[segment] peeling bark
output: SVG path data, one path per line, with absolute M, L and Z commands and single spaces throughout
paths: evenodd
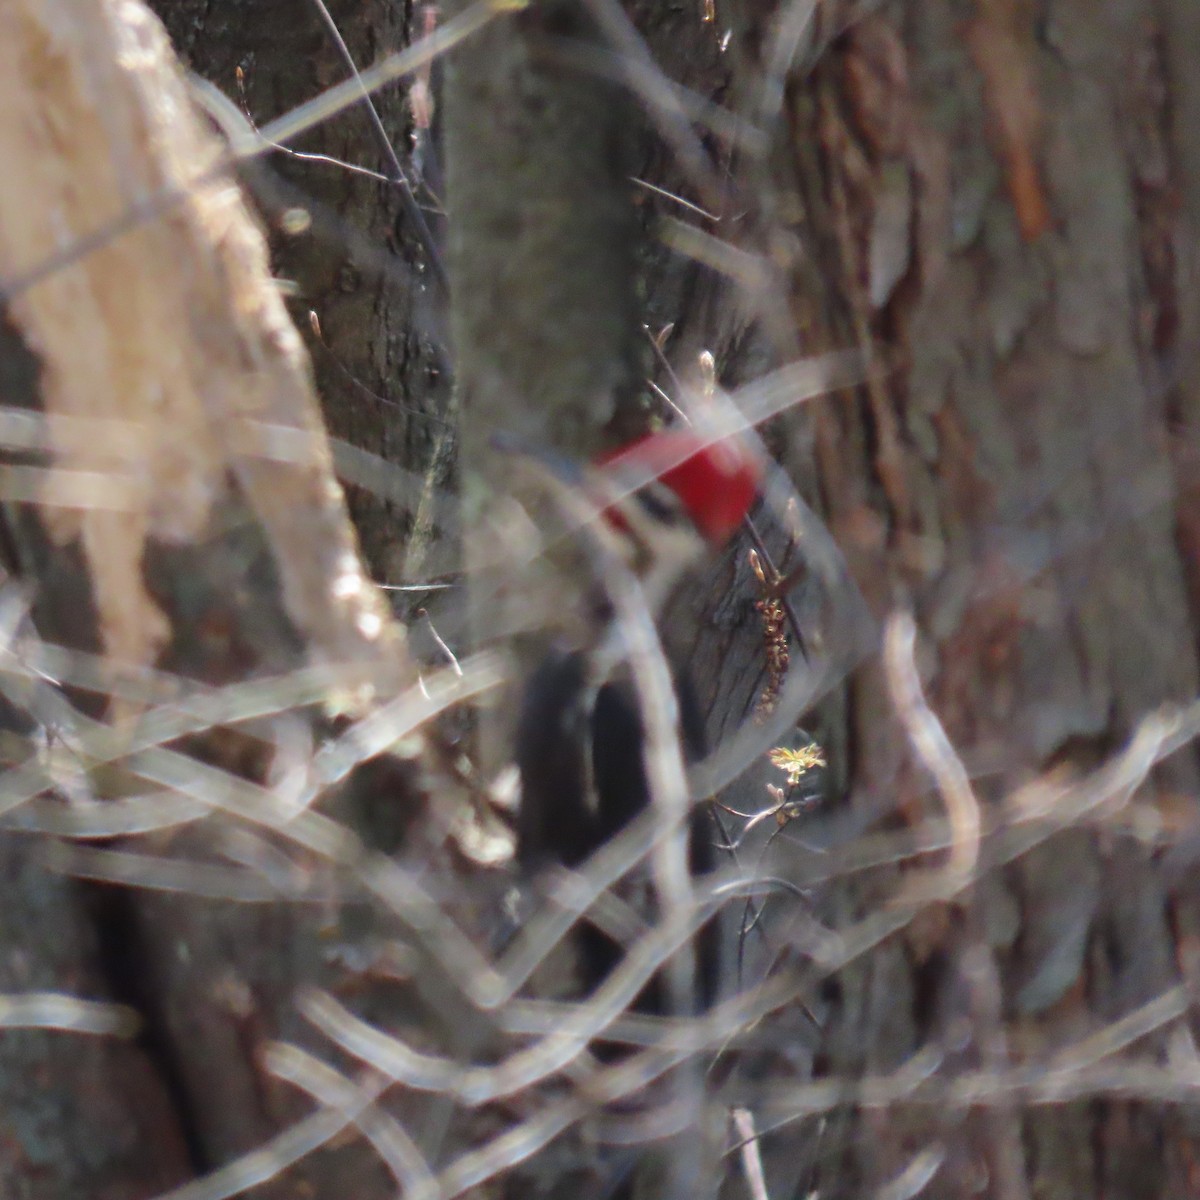
M 176 691 L 325 666 L 339 682 L 324 698 L 334 713 L 392 694 L 408 676 L 403 637 L 363 570 L 338 488 L 304 350 L 268 273 L 264 240 L 221 160 L 225 151 L 196 112 L 160 25 L 139 3 L 50 0 L 10 6 L 0 18 L 5 97 L 0 144 L 12 171 L 0 193 L 0 272 L 6 305 L 0 345 L 11 452 L 2 469 L 7 570 L 20 578 L 40 638 L 97 656 L 94 681 L 71 693 L 85 709 L 135 738 L 139 722 L 171 671 Z M 318 978 L 321 952 L 301 938 L 294 911 L 282 908 L 259 926 L 238 912 L 212 917 L 192 902 L 120 896 L 50 872 L 36 842 L 4 834 L 4 989 L 55 988 L 82 996 L 114 995 L 140 1009 L 145 1032 L 134 1047 L 55 1033 L 5 1032 L 2 1056 L 9 1117 L 0 1161 L 5 1195 L 143 1197 L 258 1144 L 304 1105 L 293 1096 L 266 1098 L 258 1055 L 301 980 Z M 176 745 L 177 763 L 216 764 L 251 783 L 265 780 L 271 761 L 253 732 L 217 729 Z M 101 763 L 78 784 L 95 800 L 145 792 L 147 780 Z M 153 839 L 162 854 L 219 853 L 224 832 Z M 25 771 L 38 771 L 47 755 L 13 717 L 12 749 Z M 56 729 L 57 693 L 36 681 L 28 685 L 36 721 Z M 296 720 L 311 727 L 325 720 L 318 704 Z

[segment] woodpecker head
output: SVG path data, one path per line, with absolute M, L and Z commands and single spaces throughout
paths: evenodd
M 509 487 L 531 530 L 538 528 L 529 517 L 542 504 L 558 517 L 545 523 L 549 536 L 529 541 L 532 557 L 520 557 L 520 586 L 513 588 L 514 608 L 496 619 L 503 628 L 556 630 L 563 645 L 592 646 L 605 636 L 603 628 L 612 618 L 608 581 L 600 577 L 604 553 L 616 556 L 635 577 L 652 617 L 656 620 L 683 573 L 726 544 L 756 499 L 762 474 L 760 464 L 736 438 L 712 443 L 690 429 L 672 429 L 643 437 L 584 465 L 541 448 L 534 449 L 511 437 L 494 437 L 496 449 L 512 455 Z M 589 539 L 598 539 L 604 548 L 600 557 L 586 549 Z M 584 601 L 573 604 L 572 594 Z
M 606 476 L 618 487 L 627 482 L 633 489 L 629 495 L 649 514 L 672 521 L 688 521 L 708 546 L 715 550 L 725 545 L 747 514 L 756 498 L 762 477 L 761 467 L 742 446 L 732 441 L 708 442 L 692 430 L 681 429 L 652 433 L 597 460 Z M 610 519 L 620 524 L 624 513 L 614 505 Z
M 607 496 L 603 503 L 603 518 L 625 548 L 624 556 L 639 580 L 655 613 L 683 572 L 709 552 L 723 548 L 748 513 L 758 493 L 762 475 L 760 464 L 736 441 L 709 442 L 689 428 L 656 432 L 600 458 L 597 464 Z

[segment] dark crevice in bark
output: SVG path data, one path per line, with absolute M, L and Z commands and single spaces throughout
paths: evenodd
M 187 1085 L 183 1057 L 170 1031 L 164 1008 L 164 996 L 155 978 L 152 955 L 143 934 L 136 895 L 123 888 L 99 884 L 81 884 L 86 905 L 91 916 L 97 942 L 99 966 L 115 1000 L 135 1010 L 142 1021 L 137 1041 L 148 1059 L 167 1098 L 186 1151 L 188 1164 L 197 1177 L 217 1167 L 205 1148 L 197 1102 Z

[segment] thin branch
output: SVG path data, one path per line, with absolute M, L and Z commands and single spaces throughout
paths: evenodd
M 139 1014 L 125 1005 L 84 999 L 56 992 L 28 992 L 0 995 L 0 1029 L 47 1029 L 65 1032 L 127 1038 L 136 1035 L 141 1025 Z
M 960 890 L 972 876 L 978 862 L 982 824 L 981 810 L 968 776 L 943 727 L 925 701 L 915 663 L 915 625 L 910 615 L 897 613 L 888 622 L 884 637 L 884 664 L 891 693 L 898 715 L 915 750 L 934 778 L 946 808 L 953 839 L 950 857 L 946 867 L 946 889 L 952 892 Z
M 296 1086 L 328 1109 L 336 1110 L 352 1118 L 353 1122 L 383 1160 L 404 1195 L 415 1189 L 429 1187 L 433 1179 L 431 1170 L 420 1149 L 399 1122 L 374 1102 L 382 1088 L 379 1080 L 374 1081 L 368 1090 L 297 1046 L 276 1042 L 264 1052 L 264 1066 L 272 1074 Z

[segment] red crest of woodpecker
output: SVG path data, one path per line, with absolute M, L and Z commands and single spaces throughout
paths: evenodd
M 671 590 L 684 571 L 726 543 L 746 517 L 757 495 L 762 476 L 760 465 L 744 446 L 734 441 L 707 441 L 689 428 L 657 432 L 601 457 L 597 463 L 604 489 L 613 499 L 601 499 L 604 518 L 622 546 L 624 559 L 639 580 L 650 612 L 656 619 Z
M 730 441 L 708 442 L 690 430 L 671 430 L 649 435 L 600 458 L 599 465 L 612 477 L 643 471 L 645 489 L 665 489 L 674 494 L 682 510 L 703 538 L 714 548 L 723 545 L 738 528 L 755 500 L 763 476 L 758 463 L 741 444 Z

